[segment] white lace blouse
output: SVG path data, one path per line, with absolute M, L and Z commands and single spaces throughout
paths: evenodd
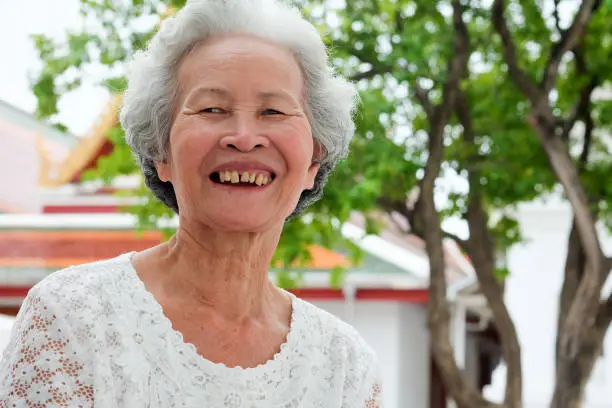
M 229 367 L 209 361 L 199 355 L 193 345 L 187 344 L 165 316 L 160 305 L 146 289 L 132 266 L 129 253 L 113 259 L 69 268 L 51 275 L 32 288 L 22 306 L 8 346 L 0 362 L 0 407 L 120 407 L 303 408 L 380 408 L 382 404 L 378 362 L 372 350 L 352 327 L 326 312 L 292 295 L 293 312 L 290 330 L 286 341 L 273 359 L 255 368 Z

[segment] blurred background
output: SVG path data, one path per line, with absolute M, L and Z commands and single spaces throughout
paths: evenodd
M 353 324 L 377 352 L 382 363 L 386 403 L 389 408 L 493 407 L 612 408 L 612 337 L 607 334 L 612 315 L 612 280 L 607 278 L 612 265 L 612 169 L 610 128 L 612 124 L 612 1 L 543 0 L 534 1 L 302 0 L 293 2 L 319 30 L 329 48 L 333 68 L 356 83 L 362 99 L 356 117 L 357 131 L 350 156 L 332 174 L 324 198 L 300 218 L 287 224 L 269 276 L 280 285 Z M 185 0 L 27 0 L 4 4 L 0 32 L 0 350 L 7 344 L 16 313 L 31 286 L 58 269 L 150 247 L 171 235 L 177 218 L 147 193 L 116 116 L 125 86 L 125 63 L 135 51 L 143 49 L 161 22 L 182 8 Z

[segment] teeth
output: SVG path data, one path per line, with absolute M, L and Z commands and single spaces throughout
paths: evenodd
M 262 186 L 267 184 L 271 181 L 271 177 L 262 174 L 254 173 L 256 172 L 250 173 L 245 171 L 241 172 L 235 170 L 233 171 L 222 171 L 218 173 L 219 179 L 223 184 L 229 182 L 233 184 L 241 183 L 250 183 L 255 184 L 258 186 Z

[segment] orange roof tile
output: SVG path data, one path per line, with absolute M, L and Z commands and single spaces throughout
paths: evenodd
M 86 231 L 66 230 L 45 231 L 33 230 L 9 231 L 0 231 L 0 267 L 16 266 L 25 267 L 61 267 L 110 258 L 127 252 L 144 250 L 161 242 L 162 234 L 158 231 L 149 231 L 139 232 L 130 230 L 120 231 L 90 230 Z M 339 266 L 349 267 L 350 263 L 348 259 L 339 253 L 317 246 L 310 246 L 311 261 L 303 266 L 312 269 L 329 269 Z

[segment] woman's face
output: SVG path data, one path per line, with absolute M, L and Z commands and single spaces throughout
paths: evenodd
M 314 144 L 304 106 L 304 78 L 295 57 L 287 50 L 275 44 L 248 35 L 234 35 L 213 38 L 197 46 L 183 60 L 178 71 L 179 88 L 173 124 L 171 130 L 167 160 L 156 164 L 160 178 L 164 181 L 171 181 L 175 190 L 182 219 L 200 223 L 217 230 L 259 232 L 281 224 L 294 209 L 303 190 L 312 188 L 319 166 L 313 163 Z

